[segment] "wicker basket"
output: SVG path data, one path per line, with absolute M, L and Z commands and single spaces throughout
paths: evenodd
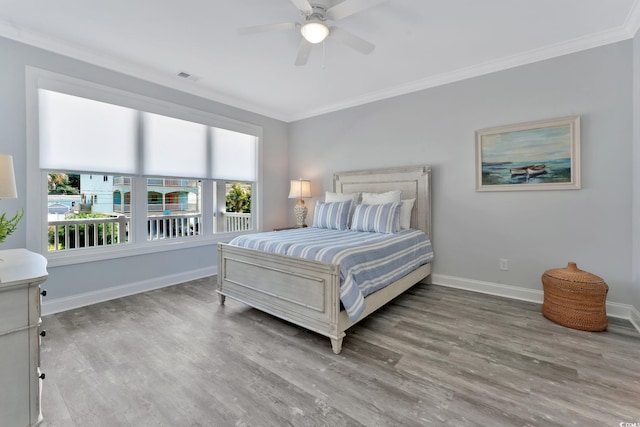
M 576 263 L 569 262 L 566 268 L 552 269 L 545 272 L 542 276 L 542 281 L 544 292 L 544 300 L 541 313 L 548 319 L 561 325 L 575 329 L 587 331 L 602 331 L 607 329 L 608 323 L 605 304 L 608 287 L 602 278 L 590 273 L 578 269 Z

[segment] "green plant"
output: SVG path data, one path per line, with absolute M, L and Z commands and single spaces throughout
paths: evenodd
M 233 183 L 231 188 L 226 197 L 226 212 L 251 213 L 251 187 L 249 186 L 245 188 L 238 183 Z
M 70 174 L 51 172 L 48 175 L 48 188 L 49 194 L 80 194 L 79 187 L 80 189 L 80 176 L 76 174 Z
M 22 209 L 12 218 L 7 220 L 6 213 L 0 214 L 0 244 L 4 241 L 7 236 L 14 232 L 18 224 L 24 213 Z

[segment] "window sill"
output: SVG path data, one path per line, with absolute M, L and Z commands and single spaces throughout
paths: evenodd
M 224 233 L 208 236 L 201 236 L 197 238 L 190 238 L 156 241 L 147 241 L 139 244 L 133 243 L 115 246 L 92 248 L 84 248 L 76 250 L 69 250 L 42 254 L 48 259 L 48 267 L 55 267 L 107 260 L 133 256 L 145 255 L 162 252 L 178 250 L 215 245 L 220 242 L 227 242 L 239 235 L 248 233 L 237 232 L 235 233 Z

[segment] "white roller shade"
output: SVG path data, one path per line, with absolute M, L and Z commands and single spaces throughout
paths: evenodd
M 136 127 L 138 112 L 132 109 L 66 94 L 39 89 L 39 133 L 40 167 L 44 169 L 86 171 L 132 174 L 136 172 L 137 166 Z
M 143 171 L 145 175 L 178 177 L 201 178 L 207 178 L 207 126 L 200 124 L 170 117 L 149 113 L 143 113 L 144 133 L 143 142 L 144 152 Z
M 220 179 L 252 182 L 256 180 L 256 162 L 257 140 L 256 136 L 241 133 L 219 128 L 212 128 L 212 170 L 214 179 Z

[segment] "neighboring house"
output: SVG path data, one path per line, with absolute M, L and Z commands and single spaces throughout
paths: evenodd
M 64 204 L 58 203 L 53 203 L 48 206 L 48 210 L 50 215 L 62 215 L 70 211 L 70 207 Z
M 74 211 L 82 211 L 107 214 L 122 213 L 130 213 L 131 185 L 130 178 L 119 176 L 80 174 L 80 195 L 62 195 L 52 194 L 48 196 L 49 213 L 58 215 Z M 172 212 L 181 213 L 198 212 L 200 208 L 198 197 L 198 184 L 196 180 L 149 178 L 149 184 L 154 189 L 148 193 L 148 213 L 168 214 Z
M 151 188 L 147 193 L 148 213 L 151 215 L 155 214 L 186 213 L 199 212 L 201 208 L 198 196 L 200 193 L 197 180 L 175 179 L 149 178 L 147 183 Z M 120 176 L 114 176 L 112 185 L 110 189 L 112 208 L 112 212 L 123 213 L 131 213 L 131 178 Z
M 113 178 L 108 175 L 102 175 L 80 174 L 80 192 L 83 198 L 83 204 L 88 206 L 90 211 L 94 213 L 102 213 L 109 214 L 114 212 L 113 207 Z
M 71 195 L 53 194 L 48 196 L 48 206 L 49 220 L 53 220 L 64 219 L 64 215 L 69 212 L 73 211 L 75 206 L 81 202 L 81 195 Z

